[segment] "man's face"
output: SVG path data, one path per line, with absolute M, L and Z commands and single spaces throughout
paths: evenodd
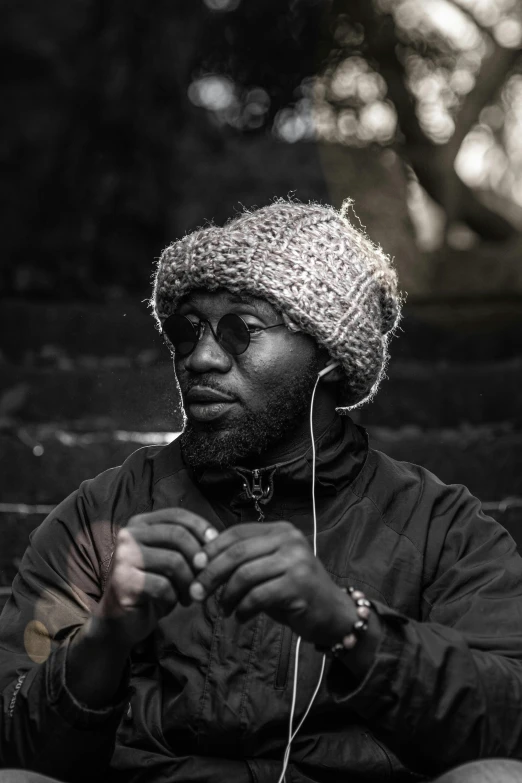
M 209 328 L 205 324 L 203 335 L 192 352 L 186 357 L 175 357 L 174 365 L 182 396 L 187 422 L 180 440 L 185 460 L 193 466 L 240 464 L 271 449 L 306 424 L 312 390 L 321 364 L 321 352 L 316 342 L 308 335 L 292 333 L 284 326 L 251 334 L 250 345 L 244 353 L 238 356 L 231 355 L 216 342 Z M 281 315 L 265 300 L 247 295 L 235 295 L 224 289 L 212 292 L 197 288 L 183 299 L 176 311 L 196 323 L 201 320 L 209 320 L 215 332 L 220 317 L 229 313 L 237 314 L 252 328 L 261 328 L 283 323 Z

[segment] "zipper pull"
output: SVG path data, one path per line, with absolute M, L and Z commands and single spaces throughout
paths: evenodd
M 258 502 L 264 497 L 265 493 L 262 487 L 261 475 L 259 469 L 254 469 L 252 472 L 252 487 L 248 489 L 250 495 L 254 502 L 254 507 L 259 515 L 258 522 L 264 522 L 265 516 Z
M 254 499 L 258 501 L 266 495 L 266 491 L 262 487 L 261 477 L 259 469 L 254 469 L 252 472 L 252 485 L 251 494 Z
M 268 495 L 267 490 L 263 490 L 262 483 L 261 473 L 259 469 L 254 469 L 251 473 L 251 486 L 247 475 L 248 471 L 240 469 L 237 472 L 243 477 L 243 487 L 248 497 L 253 500 L 255 509 L 259 515 L 258 522 L 264 521 L 265 516 L 258 502 L 262 500 Z
M 259 522 L 264 520 L 265 516 L 260 506 L 260 503 L 266 504 L 271 498 L 273 494 L 273 479 L 276 469 L 275 467 L 264 474 L 260 469 L 254 469 L 251 471 L 247 469 L 238 467 L 234 470 L 243 479 L 243 488 L 248 498 L 253 500 L 255 508 L 259 515 Z M 263 487 L 263 479 L 265 483 L 265 487 Z

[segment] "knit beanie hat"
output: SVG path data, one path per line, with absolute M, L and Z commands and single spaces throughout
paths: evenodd
M 397 289 L 397 275 L 387 255 L 369 240 L 362 230 L 354 227 L 346 216 L 352 201 L 345 201 L 340 212 L 330 206 L 279 199 L 273 203 L 253 211 L 246 211 L 221 227 L 211 225 L 196 230 L 168 246 L 162 253 L 158 263 L 151 302 L 158 324 L 174 312 L 180 299 L 194 288 L 215 289 L 224 288 L 234 293 L 246 293 L 266 299 L 280 312 L 288 327 L 309 334 L 341 364 L 347 381 L 344 385 L 343 406 L 348 410 L 357 407 L 373 396 L 384 373 L 388 357 L 388 338 L 400 319 L 401 297 Z

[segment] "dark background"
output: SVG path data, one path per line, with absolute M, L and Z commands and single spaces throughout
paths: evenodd
M 236 211 L 288 195 L 340 205 L 349 196 L 367 233 L 394 257 L 407 300 L 403 329 L 393 343 L 389 375 L 375 401 L 354 416 L 369 429 L 373 445 L 398 458 L 421 463 L 445 481 L 465 483 L 522 544 L 522 258 L 522 0 L 49 0 L 5 0 L 0 11 L 4 120 L 0 138 L 2 217 L 0 341 L 0 586 L 9 587 L 31 531 L 44 514 L 82 481 L 117 463 L 138 446 L 164 442 L 179 430 L 181 420 L 169 362 L 146 306 L 154 260 L 167 243 L 209 220 L 221 224 Z

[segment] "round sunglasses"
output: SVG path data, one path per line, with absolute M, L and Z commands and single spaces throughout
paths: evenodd
M 173 346 L 177 354 L 182 357 L 188 356 L 195 348 L 203 332 L 202 325 L 207 323 L 215 339 L 224 350 L 235 356 L 243 354 L 250 344 L 251 332 L 264 331 L 286 324 L 280 323 L 265 327 L 249 327 L 243 319 L 237 314 L 230 313 L 223 316 L 218 322 L 215 331 L 208 319 L 202 319 L 195 323 L 184 316 L 175 314 L 168 317 L 162 325 L 162 332 Z

